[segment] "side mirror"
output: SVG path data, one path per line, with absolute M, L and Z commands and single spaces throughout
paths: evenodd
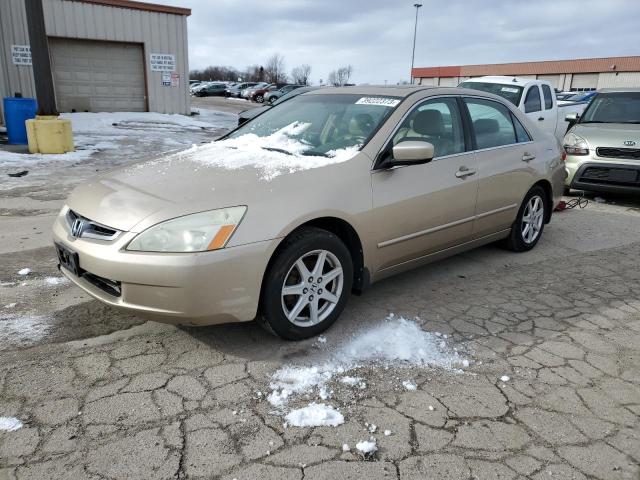
M 405 141 L 395 145 L 392 150 L 392 158 L 387 161 L 384 166 L 387 168 L 404 165 L 415 165 L 427 163 L 433 159 L 434 155 L 434 147 L 431 143 L 423 141 Z
M 565 116 L 565 121 L 570 123 L 574 123 L 577 122 L 580 117 L 580 115 L 576 112 L 572 113 L 570 113 Z

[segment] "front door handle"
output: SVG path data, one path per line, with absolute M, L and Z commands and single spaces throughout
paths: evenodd
M 469 169 L 469 168 L 465 166 L 461 166 L 457 172 L 456 171 L 455 176 L 458 178 L 463 178 L 476 174 L 476 170 Z
M 522 157 L 522 161 L 527 162 L 534 160 L 537 157 L 534 155 L 532 155 L 526 152 L 525 152 Z
M 539 116 L 538 121 L 544 121 L 544 117 L 540 117 Z

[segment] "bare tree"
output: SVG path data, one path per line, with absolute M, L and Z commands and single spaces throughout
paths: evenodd
M 309 83 L 309 79 L 311 71 L 311 66 L 307 64 L 303 64 L 292 69 L 291 75 L 293 83 L 300 85 L 306 85 Z
M 342 86 L 347 85 L 349 81 L 353 71 L 352 65 L 347 65 L 349 66 L 339 68 L 330 72 L 327 78 L 327 84 L 337 86 Z
M 269 58 L 266 62 L 264 69 L 264 73 L 267 81 L 273 83 L 282 83 L 286 82 L 287 76 L 285 72 L 285 61 L 283 56 L 278 53 L 276 53 Z
M 336 79 L 339 85 L 342 86 L 349 83 L 353 70 L 351 65 L 349 65 L 345 67 L 342 67 L 337 70 Z

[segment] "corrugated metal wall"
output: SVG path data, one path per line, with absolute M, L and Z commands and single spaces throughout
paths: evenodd
M 640 87 L 640 73 L 636 72 L 621 72 L 617 73 L 600 73 L 597 84 L 597 88 L 628 87 Z
M 122 8 L 68 0 L 43 0 L 47 36 L 79 39 L 133 42 L 143 44 L 145 59 L 146 83 L 149 110 L 155 112 L 188 114 L 190 110 L 190 99 L 188 91 L 188 59 L 187 16 L 181 15 Z M 11 60 L 11 44 L 24 45 L 29 44 L 23 0 L 0 0 L 0 44 L 4 58 L 0 57 L 2 68 L 0 84 L 0 95 L 5 96 L 20 91 L 25 96 L 35 96 L 31 66 L 14 66 Z M 162 86 L 162 72 L 152 72 L 149 65 L 151 53 L 175 54 L 176 71 L 180 76 L 180 87 Z
M 31 66 L 17 65 L 13 64 L 11 55 L 12 45 L 29 45 L 28 39 L 26 17 L 24 7 L 24 0 L 0 0 L 2 4 L 0 8 L 0 67 L 0 97 L 12 96 L 16 93 L 21 93 L 23 97 L 35 97 L 35 91 Z M 0 101 L 0 124 L 4 121 L 4 114 Z

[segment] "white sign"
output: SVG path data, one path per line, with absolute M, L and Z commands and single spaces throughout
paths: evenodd
M 379 97 L 362 97 L 354 104 L 359 105 L 373 105 L 380 106 L 393 107 L 397 106 L 400 102 L 400 100 L 391 98 Z
M 152 71 L 166 72 L 170 72 L 175 70 L 175 55 L 168 54 L 150 53 L 150 65 Z
M 171 86 L 171 76 L 170 72 L 162 72 L 162 85 L 165 86 Z
M 178 73 L 176 72 L 172 72 L 171 75 L 171 86 L 174 87 L 179 87 L 180 81 L 180 77 Z
M 32 60 L 31 53 L 29 45 L 12 45 L 12 60 L 15 65 L 32 65 Z

